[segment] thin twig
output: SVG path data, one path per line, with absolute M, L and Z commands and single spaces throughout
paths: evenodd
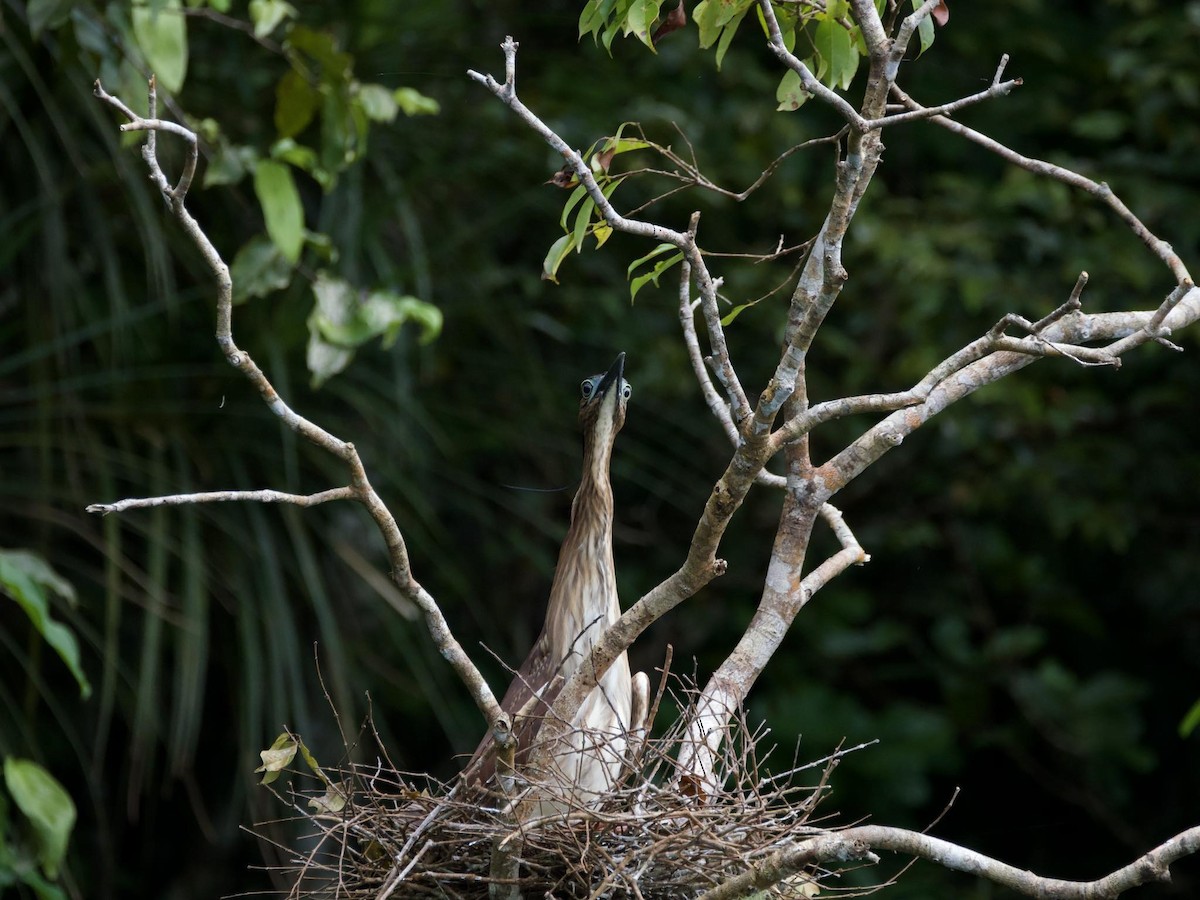
M 1041 160 L 1024 156 L 988 136 L 943 116 L 930 116 L 930 121 L 989 150 L 1010 163 L 1033 173 L 1054 179 L 1080 189 L 1097 198 L 1114 211 L 1149 249 L 1169 267 L 1176 284 L 1186 293 L 1194 284 L 1186 266 L 1168 243 L 1154 235 L 1104 182 L 1097 182 L 1069 169 Z M 911 110 L 926 109 L 894 84 L 891 92 Z

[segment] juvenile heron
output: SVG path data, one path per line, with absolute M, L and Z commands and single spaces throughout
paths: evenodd
M 623 377 L 624 352 L 606 373 L 594 375 L 582 381 L 579 419 L 583 434 L 583 468 L 580 486 L 572 504 L 571 524 L 559 554 L 543 629 L 503 698 L 501 706 L 514 720 L 517 771 L 522 772 L 538 739 L 543 719 L 561 688 L 585 663 L 603 631 L 620 616 L 612 552 L 613 499 L 608 466 L 615 438 L 622 426 L 631 389 Z M 548 770 L 525 774 L 548 785 L 547 797 L 537 803 L 536 816 L 587 805 L 616 782 L 625 757 L 628 735 L 644 727 L 650 681 L 644 672 L 632 677 L 626 654 L 620 654 L 584 701 L 568 732 L 550 749 Z M 490 732 L 479 746 L 467 768 L 477 767 L 473 778 L 484 784 L 496 770 L 494 743 Z

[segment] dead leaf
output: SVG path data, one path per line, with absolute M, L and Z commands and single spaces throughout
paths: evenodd
M 579 182 L 573 167 L 567 166 L 558 171 L 548 180 L 544 183 L 567 189 L 576 187 Z
M 687 21 L 687 15 L 683 0 L 679 0 L 678 4 L 660 23 L 651 36 L 651 44 L 656 46 L 662 38 L 671 33 L 684 27 Z

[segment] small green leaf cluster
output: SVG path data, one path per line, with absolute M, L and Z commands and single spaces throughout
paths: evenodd
M 851 17 L 848 0 L 830 0 L 823 2 L 802 1 L 798 2 L 772 2 L 772 9 L 787 50 L 799 56 L 816 78 L 831 89 L 848 90 L 867 50 L 860 28 Z M 579 38 L 589 35 L 611 52 L 611 43 L 617 35 L 634 37 L 654 51 L 656 28 L 668 13 L 662 7 L 673 8 L 671 0 L 588 0 L 579 18 Z M 692 10 L 701 49 L 715 48 L 715 62 L 719 70 L 734 36 L 749 13 L 754 8 L 763 35 L 770 37 L 768 23 L 757 0 L 701 0 Z M 797 110 L 811 95 L 802 89 L 800 76 L 790 69 L 782 78 L 776 92 L 779 111 Z M 919 36 L 922 53 L 933 41 L 933 20 L 928 16 L 920 23 Z M 876 0 L 877 9 L 882 13 L 886 5 L 885 0 Z M 911 0 L 914 9 L 921 7 L 921 0 Z
M 359 292 L 352 284 L 323 272 L 318 275 L 313 287 L 316 303 L 308 321 L 309 335 L 307 362 L 315 387 L 342 370 L 352 361 L 356 349 L 376 338 L 381 338 L 384 349 L 393 344 L 402 326 L 410 321 L 420 328 L 422 344 L 435 340 L 441 330 L 443 318 L 438 308 L 415 297 L 382 290 Z
M 579 37 L 590 34 L 610 52 L 613 40 L 619 34 L 624 37 L 633 36 L 654 51 L 653 26 L 658 19 L 663 0 L 588 0 L 580 16 L 579 25 Z
M 408 117 L 438 114 L 438 102 L 414 89 L 363 82 L 355 76 L 355 59 L 329 31 L 300 23 L 298 8 L 283 0 L 251 0 L 244 29 L 258 41 L 277 48 L 287 68 L 274 84 L 273 138 L 268 149 L 235 140 L 211 117 L 189 124 L 200 136 L 204 161 L 202 188 L 240 184 L 248 175 L 263 218 L 266 234 L 252 237 L 238 249 L 230 266 L 235 304 L 290 288 L 301 269 L 336 282 L 327 270 L 339 261 L 329 236 L 309 229 L 313 203 L 305 203 L 305 175 L 328 196 L 348 169 L 366 159 L 371 127 L 393 124 L 401 114 Z M 132 3 L 83 4 L 52 0 L 35 0 L 27 9 L 32 36 L 51 30 L 60 40 L 74 40 L 106 89 L 141 115 L 148 114 L 145 73 L 154 73 L 163 108 L 183 89 L 188 69 L 189 20 L 205 8 L 227 19 L 231 10 L 231 0 L 143 0 Z M 396 321 L 411 320 L 421 323 L 423 339 L 433 339 L 440 327 L 440 316 L 426 304 L 383 287 L 371 294 L 352 288 L 348 296 L 392 297 L 394 307 L 380 335 L 395 336 Z M 356 344 L 331 354 L 309 354 L 330 363 L 311 373 L 318 384 L 347 364 Z M 329 342 L 320 332 L 319 298 L 313 290 L 312 345 Z M 380 318 L 376 309 L 355 314 L 373 320 Z M 166 140 L 158 144 L 166 159 L 172 153 Z M 126 140 L 143 141 L 143 135 L 130 134 Z
M 660 243 L 649 253 L 631 263 L 627 269 L 627 277 L 630 282 L 631 303 L 635 300 L 638 293 L 645 284 L 651 282 L 657 288 L 659 277 L 683 259 L 683 254 L 674 244 L 666 243 Z M 648 270 L 634 277 L 634 272 L 650 263 Z
M 603 245 L 611 235 L 612 229 L 598 210 L 596 202 L 589 194 L 586 186 L 568 166 L 550 181 L 564 188 L 573 188 L 560 217 L 560 223 L 565 232 L 550 248 L 543 262 L 542 279 L 558 283 L 557 272 L 562 263 L 572 250 L 581 253 L 585 238 L 590 235 L 595 238 L 597 248 Z M 615 156 L 649 147 L 649 143 L 643 139 L 624 137 L 624 131 L 631 123 L 626 122 L 621 125 L 615 136 L 600 138 L 582 155 L 605 199 L 609 199 L 627 176 L 609 174 L 608 170 Z
M 336 253 L 327 236 L 307 230 L 303 203 L 295 171 L 309 175 L 328 194 L 341 174 L 365 157 L 371 124 L 391 124 L 401 112 L 408 116 L 437 114 L 438 103 L 409 87 L 393 89 L 355 79 L 353 55 L 342 51 L 332 34 L 289 21 L 298 13 L 288 4 L 272 0 L 250 4 L 256 34 L 267 35 L 280 28 L 285 31 L 282 48 L 290 67 L 276 83 L 274 121 L 277 138 L 266 156 L 223 139 L 215 123 L 207 122 L 207 135 L 220 149 L 204 180 L 206 186 L 236 182 L 251 170 L 254 190 L 263 213 L 268 239 L 253 237 L 238 251 L 231 268 L 236 303 L 287 288 L 306 247 L 320 264 L 336 263 Z M 420 323 L 423 340 L 431 340 L 440 332 L 441 314 L 426 302 L 385 289 L 365 293 L 320 267 L 313 282 L 314 307 L 309 319 L 310 336 L 308 358 L 313 381 L 317 386 L 349 365 L 355 349 L 374 337 L 383 337 L 387 347 L 406 320 Z

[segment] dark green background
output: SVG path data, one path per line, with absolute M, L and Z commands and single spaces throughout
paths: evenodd
M 314 644 L 329 692 L 352 732 L 372 701 L 376 722 L 398 766 L 449 778 L 483 729 L 474 708 L 417 623 L 399 618 L 344 562 L 347 547 L 383 568 L 381 543 L 358 508 L 207 507 L 87 517 L 86 503 L 128 496 L 233 487 L 315 491 L 345 480 L 337 465 L 284 432 L 215 348 L 210 280 L 146 183 L 139 158 L 89 91 L 95 73 L 79 34 L 111 9 L 78 3 L 74 19 L 31 40 L 21 2 L 6 2 L 0 34 L 0 545 L 38 550 L 78 587 L 80 608 L 57 613 L 79 631 L 96 694 L 86 704 L 11 603 L 0 604 L 0 752 L 38 757 L 70 788 L 80 808 L 68 882 L 79 896 L 199 898 L 266 888 L 259 846 L 239 826 L 287 814 L 251 772 L 282 725 L 298 730 L 322 762 L 337 762 L 343 745 L 314 671 Z M 578 3 L 302 3 L 302 22 L 336 33 L 362 80 L 414 87 L 440 101 L 442 114 L 373 129 L 368 154 L 328 196 L 302 178 L 308 226 L 333 237 L 343 277 L 421 295 L 446 314 L 439 341 L 364 350 L 349 371 L 312 392 L 304 368 L 307 283 L 237 309 L 234 332 L 296 408 L 357 445 L 407 535 L 416 574 L 438 599 L 463 643 L 518 663 L 537 631 L 577 472 L 576 384 L 624 349 L 635 394 L 614 466 L 618 579 L 627 604 L 679 565 L 698 512 L 729 451 L 687 372 L 669 279 L 630 306 L 624 268 L 651 246 L 621 236 L 564 264 L 558 287 L 538 279 L 566 195 L 541 184 L 561 161 L 464 71 L 501 72 L 503 35 L 519 39 L 521 97 L 575 147 L 633 120 L 678 148 L 672 120 L 689 136 L 709 176 L 739 190 L 784 148 L 838 127 L 827 110 L 773 111 L 779 68 L 748 21 L 718 74 L 690 26 L 650 53 L 619 41 L 612 55 L 575 39 Z M 949 410 L 849 487 L 838 501 L 873 561 L 838 578 L 806 609 L 752 696 L 750 714 L 771 724 L 778 760 L 824 756 L 840 742 L 881 741 L 840 766 L 825 812 L 922 829 L 962 789 L 935 833 L 1052 877 L 1097 878 L 1200 819 L 1197 735 L 1181 739 L 1177 725 L 1200 693 L 1200 466 L 1195 333 L 1175 336 L 1187 354 L 1143 347 L 1118 372 L 1045 361 Z M 930 124 L 889 130 L 884 160 L 845 251 L 850 280 L 810 360 L 814 398 L 901 388 L 1011 310 L 1035 320 L 1065 299 L 1081 268 L 1091 273 L 1086 309 L 1152 308 L 1171 288 L 1167 271 L 1095 200 L 1013 169 Z M 1200 3 L 951 3 L 951 22 L 900 81 L 922 102 L 943 102 L 985 87 L 1003 51 L 1026 86 L 960 117 L 1013 147 L 1104 179 L 1193 266 L 1200 260 Z M 706 677 L 745 626 L 760 588 L 779 499 L 756 491 L 722 546 L 731 572 L 652 630 L 634 650 L 635 664 L 651 670 L 671 641 L 678 671 Z M 829 203 L 832 153 L 799 153 L 746 205 L 690 192 L 648 212 L 676 229 L 698 208 L 706 250 L 763 250 L 812 235 Z M 243 34 L 201 18 L 189 22 L 191 65 L 179 108 L 264 151 L 272 139 L 272 96 L 285 63 Z M 263 226 L 249 183 L 195 192 L 190 204 L 226 257 Z M 783 300 L 747 310 L 729 330 L 734 359 L 751 389 L 772 371 Z M 1004 897 L 999 889 L 919 863 L 890 897 Z M 734 302 L 755 298 L 785 278 L 789 264 L 713 263 Z M 1179 864 L 1174 886 L 1143 889 L 1136 897 L 1194 896 L 1200 864 Z M 813 453 L 823 460 L 866 424 L 862 419 L 817 432 Z M 616 197 L 628 209 L 655 189 L 629 184 Z M 476 652 L 500 689 L 503 670 Z M 97 32 L 120 54 L 118 28 Z

